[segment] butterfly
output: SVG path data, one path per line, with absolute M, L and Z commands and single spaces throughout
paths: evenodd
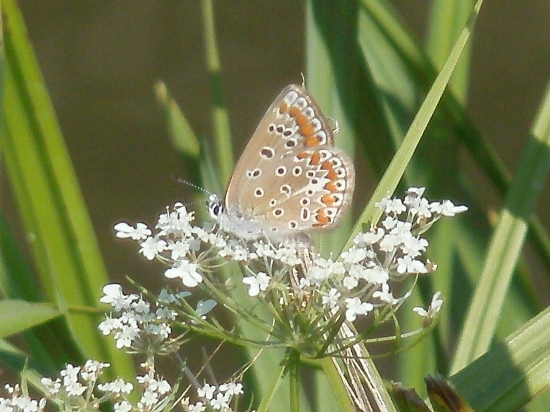
M 328 121 L 311 95 L 303 86 L 290 85 L 285 87 L 269 108 L 261 120 L 235 167 L 226 191 L 224 202 L 215 195 L 209 197 L 208 207 L 209 213 L 222 230 L 245 240 L 264 238 L 278 242 L 288 239 L 295 239 L 310 242 L 309 233 L 334 228 L 351 201 L 354 189 L 355 175 L 352 161 L 346 153 L 334 146 L 333 131 Z

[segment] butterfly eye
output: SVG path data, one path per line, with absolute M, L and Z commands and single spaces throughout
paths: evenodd
M 222 202 L 218 200 L 212 200 L 208 205 L 208 210 L 209 214 L 212 218 L 216 220 L 225 212 L 225 208 Z

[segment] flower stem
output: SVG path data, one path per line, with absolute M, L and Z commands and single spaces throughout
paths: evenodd
M 300 366 L 300 355 L 299 351 L 295 350 L 290 350 L 288 358 L 288 364 L 290 383 L 290 410 L 293 412 L 299 412 L 300 408 Z

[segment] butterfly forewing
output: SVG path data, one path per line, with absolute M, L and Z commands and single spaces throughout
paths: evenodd
M 290 85 L 285 88 L 272 104 L 260 122 L 237 164 L 227 190 L 225 201 L 229 219 L 239 219 L 257 226 L 258 237 L 263 231 L 266 236 L 287 237 L 334 225 L 351 199 L 354 186 L 354 171 L 352 162 L 344 152 L 334 147 L 332 130 L 318 106 L 304 88 L 296 85 Z

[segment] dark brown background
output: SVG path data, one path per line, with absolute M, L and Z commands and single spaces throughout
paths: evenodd
M 155 100 L 153 85 L 159 79 L 165 81 L 198 134 L 210 137 L 210 100 L 202 36 L 200 1 L 83 1 L 21 0 L 20 4 L 76 170 L 110 274 L 114 280 L 129 274 L 142 282 L 145 276 L 160 278 L 160 268 L 138 258 L 136 244 L 116 240 L 111 226 L 119 221 L 144 221 L 152 225 L 163 208 L 189 196 L 189 190 L 173 180 L 170 175 L 187 176 L 185 168 L 170 143 L 162 114 Z M 492 141 L 510 169 L 514 170 L 527 138 L 529 128 L 550 74 L 550 4 L 547 0 L 529 1 L 486 1 L 476 28 L 473 52 L 469 108 L 479 129 Z M 238 155 L 270 102 L 287 83 L 300 82 L 304 66 L 304 5 L 301 1 L 254 1 L 214 2 L 225 93 Z M 420 37 L 429 2 L 425 0 L 392 2 Z M 1 173 L 0 206 L 24 245 L 6 177 Z M 550 227 L 549 200 L 546 196 L 538 205 L 542 220 Z

